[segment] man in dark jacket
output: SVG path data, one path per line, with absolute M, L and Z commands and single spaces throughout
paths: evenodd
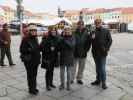
M 88 33 L 86 28 L 84 27 L 84 23 L 83 21 L 79 21 L 77 24 L 78 26 L 75 32 L 74 31 L 74 35 L 76 43 L 75 47 L 74 56 L 75 60 L 74 61 L 74 65 L 72 73 L 72 79 L 71 83 L 73 83 L 75 76 L 77 67 L 78 69 L 78 71 L 76 76 L 77 80 L 78 85 L 79 84 L 83 84 L 82 77 L 83 79 L 83 74 L 85 67 L 85 63 L 87 55 L 88 50 L 89 51 L 91 43 L 91 41 L 89 33 Z M 78 64 L 78 68 L 77 66 Z
M 106 63 L 106 58 L 108 54 L 110 47 L 112 43 L 112 38 L 110 33 L 109 30 L 108 30 L 104 28 L 103 28 L 101 23 L 102 23 L 101 19 L 96 19 L 95 22 L 95 26 L 96 26 L 95 30 L 91 33 L 92 43 L 92 52 L 94 60 L 96 67 L 96 81 L 95 81 L 90 84 L 95 85 L 100 85 L 101 82 L 102 84 L 102 88 L 105 89 L 107 88 L 106 81 L 106 69 L 105 71 Z
M 13 64 L 13 62 L 10 49 L 11 39 L 11 34 L 12 33 L 8 32 L 8 26 L 9 25 L 5 24 L 3 25 L 3 29 L 1 33 L 0 34 L 1 50 L 1 54 L 0 61 L 0 66 L 6 66 L 4 63 L 4 59 L 6 54 L 7 56 L 7 57 L 9 61 L 9 65 L 12 66 L 16 64 Z

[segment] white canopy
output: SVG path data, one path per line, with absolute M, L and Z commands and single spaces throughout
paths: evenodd
M 53 19 L 48 19 L 41 22 L 41 24 L 45 25 L 43 26 L 48 26 L 55 25 L 63 21 L 65 21 L 67 24 L 72 25 L 72 22 L 70 21 L 66 18 L 55 18 Z
M 26 24 L 33 23 L 38 23 L 38 24 L 42 22 L 42 20 L 32 19 L 25 19 L 24 18 L 23 23 L 28 23 Z
M 128 24 L 128 30 L 129 30 L 133 31 L 133 22 L 132 22 Z
M 85 25 L 92 24 L 94 23 L 94 20 L 87 20 L 89 21 L 84 21 L 85 23 Z
M 70 25 L 72 25 L 72 22 L 70 21 L 66 18 L 56 18 L 52 19 L 47 19 L 41 20 L 31 19 L 23 20 L 23 23 L 34 23 L 41 24 L 45 26 L 48 26 L 55 25 L 63 21 L 64 21 Z

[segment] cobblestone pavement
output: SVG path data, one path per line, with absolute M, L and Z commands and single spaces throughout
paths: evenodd
M 87 61 L 86 62 L 86 68 L 84 74 L 84 85 L 77 85 L 76 82 L 72 85 L 72 91 L 66 91 L 68 90 L 60 91 L 59 91 L 58 87 L 60 83 L 59 74 L 59 68 L 55 69 L 54 82 L 56 84 L 57 88 L 49 92 L 46 91 L 45 86 L 45 70 L 39 68 L 37 81 L 38 79 L 38 88 L 40 92 L 38 96 L 33 96 L 28 94 L 26 77 L 26 73 L 22 62 L 20 61 L 19 56 L 19 51 L 20 37 L 18 36 L 13 36 L 12 39 L 12 53 L 14 62 L 18 65 L 11 67 L 0 68 L 0 100 L 133 100 L 133 45 L 132 47 L 133 39 L 133 34 L 121 33 L 123 34 L 113 34 L 113 45 L 111 49 L 111 51 L 108 57 L 107 64 L 107 70 L 108 78 L 107 83 L 109 88 L 107 90 L 103 90 L 99 87 L 94 87 L 90 85 L 90 82 L 95 80 L 95 69 L 93 59 L 91 55 L 91 53 L 88 53 Z M 7 65 L 7 58 L 5 62 Z

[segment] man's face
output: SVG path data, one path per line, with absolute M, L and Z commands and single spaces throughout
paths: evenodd
M 95 20 L 95 24 L 96 28 L 102 27 L 101 26 L 101 21 L 102 20 L 99 19 Z
M 28 32 L 28 28 L 26 27 L 24 27 L 23 30 L 24 33 L 27 33 Z
M 84 28 L 84 24 L 82 22 L 78 24 L 78 28 L 80 28 L 80 29 Z
M 7 24 L 3 29 L 7 31 L 8 31 L 9 27 Z

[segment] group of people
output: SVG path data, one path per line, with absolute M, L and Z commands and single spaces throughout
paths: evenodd
M 11 41 L 11 34 L 8 30 L 9 28 L 8 24 L 4 24 L 3 27 L 2 31 L 0 31 L 0 66 L 5 67 L 3 66 L 8 66 L 4 63 L 5 55 L 6 55 L 8 59 L 9 63 L 9 67 L 10 65 L 11 67 L 15 65 L 13 62 L 10 49 Z
M 88 32 L 84 25 L 84 21 L 80 21 L 77 23 L 77 27 L 75 31 L 72 31 L 72 28 L 68 26 L 65 26 L 61 34 L 58 34 L 58 30 L 53 26 L 48 28 L 48 33 L 44 33 L 44 35 L 42 38 L 41 43 L 38 42 L 36 25 L 32 24 L 26 25 L 25 24 L 23 32 L 24 34 L 21 42 L 20 49 L 20 57 L 22 61 L 24 64 L 27 74 L 27 79 L 29 91 L 30 94 L 36 95 L 40 92 L 37 88 L 37 73 L 39 65 L 40 64 L 41 64 L 41 68 L 46 69 L 45 78 L 46 85 L 46 89 L 49 91 L 56 87 L 53 82 L 54 70 L 55 66 L 60 68 L 60 83 L 59 90 L 62 90 L 66 88 L 68 91 L 72 89 L 71 84 L 73 84 L 76 79 L 77 84 L 82 85 L 84 84 L 83 79 L 83 75 L 84 73 L 86 60 L 88 51 L 91 49 L 95 64 L 96 68 L 96 80 L 90 84 L 96 86 L 100 86 L 104 89 L 107 89 L 106 78 L 106 59 L 112 43 L 112 38 L 110 33 L 109 30 L 102 27 L 102 21 L 101 19 L 97 19 L 94 21 L 95 27 L 94 31 Z M 65 73 L 66 75 L 67 73 L 66 78 L 65 77 Z

